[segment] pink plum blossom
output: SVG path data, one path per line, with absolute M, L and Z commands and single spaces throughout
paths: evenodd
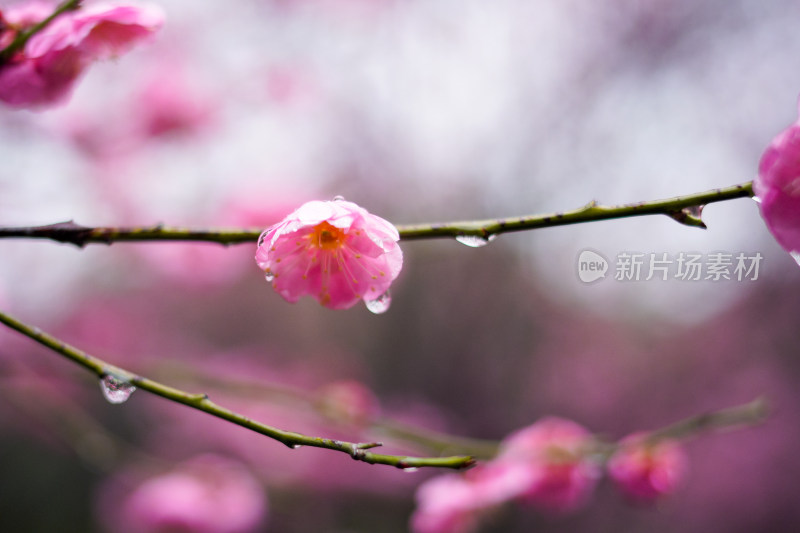
M 684 450 L 676 441 L 664 440 L 652 443 L 645 442 L 642 434 L 634 434 L 622 440 L 619 448 L 609 460 L 607 464 L 608 474 L 623 494 L 633 501 L 643 503 L 648 503 L 673 492 L 686 473 L 687 461 Z
M 761 213 L 770 231 L 781 246 L 792 254 L 800 262 L 800 119 L 773 139 L 761 158 L 758 175 L 753 183 L 753 190 L 759 202 Z
M 418 506 L 411 520 L 412 530 L 417 533 L 462 533 L 475 530 L 484 518 L 502 505 L 512 501 L 525 491 L 532 481 L 530 472 L 509 462 L 490 461 L 474 468 L 462 476 L 450 474 L 433 478 L 419 486 L 416 497 Z
M 367 302 L 381 299 L 400 272 L 402 265 L 402 253 L 398 244 L 399 236 L 396 228 L 386 220 L 371 214 L 356 204 L 339 199 L 331 201 L 315 201 L 307 202 L 280 222 L 264 231 L 259 239 L 256 260 L 275 290 L 288 302 L 296 302 L 302 295 L 311 295 L 326 307 L 334 309 L 349 308 L 361 299 Z
M 488 467 L 502 467 L 505 471 L 496 482 L 510 494 L 517 490 L 516 496 L 520 501 L 534 505 L 543 510 L 559 512 L 574 510 L 583 504 L 594 487 L 599 476 L 599 466 L 586 455 L 593 440 L 589 431 L 574 422 L 550 416 L 510 435 L 503 441 L 499 455 Z
M 478 486 L 472 483 L 465 478 L 456 474 L 450 474 L 429 479 L 419 487 L 416 497 L 418 506 L 411 518 L 411 530 L 415 533 L 468 533 L 476 530 L 479 523 L 479 516 L 478 511 L 484 506 L 478 496 Z
M 240 464 L 220 456 L 202 455 L 177 466 L 174 470 L 146 480 L 137 486 L 123 502 L 121 512 L 116 517 L 113 530 L 128 533 L 164 533 L 178 531 L 201 533 L 244 533 L 261 531 L 267 514 L 266 498 L 259 482 Z
M 512 434 L 501 443 L 501 450 L 496 458 L 473 469 L 463 476 L 449 475 L 434 478 L 421 485 L 417 493 L 418 506 L 410 522 L 415 533 L 461 533 L 475 530 L 483 517 L 508 502 L 517 501 L 534 505 L 545 511 L 563 512 L 573 510 L 584 503 L 599 476 L 599 465 L 586 457 L 593 437 L 586 429 L 571 421 L 550 417 Z
M 158 7 L 145 5 L 105 4 L 94 4 L 86 9 L 63 14 L 29 39 L 23 51 L 19 52 L 6 64 L 0 66 L 0 100 L 14 107 L 32 108 L 61 103 L 67 99 L 76 80 L 93 61 L 115 57 L 128 51 L 137 44 L 151 37 L 163 24 L 163 13 Z M 16 31 L 23 30 L 45 18 L 54 10 L 42 4 L 35 3 L 10 9 L 4 15 L 8 25 Z

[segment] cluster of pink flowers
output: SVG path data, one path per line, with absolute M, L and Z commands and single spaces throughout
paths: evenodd
M 586 503 L 601 475 L 601 464 L 595 440 L 590 431 L 571 421 L 550 416 L 518 431 L 504 439 L 497 457 L 462 476 L 451 474 L 434 478 L 421 485 L 417 493 L 418 507 L 411 519 L 412 530 L 417 533 L 463 533 L 473 531 L 480 525 L 481 519 L 505 503 L 515 502 L 531 506 L 548 513 L 565 513 L 577 509 Z M 673 441 L 649 442 L 639 434 L 624 438 L 606 464 L 608 475 L 624 495 L 637 502 L 651 502 L 673 491 L 685 472 L 686 461 L 682 448 Z
M 301 296 L 310 295 L 317 299 L 321 305 L 333 309 L 343 309 L 351 307 L 361 299 L 367 303 L 385 301 L 389 287 L 399 274 L 404 256 L 398 244 L 399 234 L 392 224 L 353 203 L 338 198 L 331 201 L 313 201 L 307 202 L 280 222 L 264 231 L 259 240 L 256 261 L 276 291 L 289 302 L 296 302 Z M 386 310 L 382 305 L 377 312 Z
M 87 8 L 62 14 L 28 40 L 23 49 L 15 54 L 4 64 L 0 65 L 0 100 L 13 107 L 34 108 L 63 103 L 69 95 L 75 82 L 92 62 L 121 55 L 137 44 L 149 38 L 163 25 L 164 17 L 162 11 L 153 5 L 96 4 Z M 3 48 L 11 43 L 17 34 L 28 29 L 47 18 L 55 10 L 52 5 L 35 2 L 11 8 L 0 14 L 0 44 Z

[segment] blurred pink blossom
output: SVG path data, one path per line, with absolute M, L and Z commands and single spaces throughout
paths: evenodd
M 23 50 L 12 57 L 8 64 L 0 66 L 0 99 L 13 107 L 32 108 L 62 103 L 69 95 L 76 80 L 92 61 L 115 57 L 128 51 L 134 46 L 148 38 L 163 25 L 163 12 L 155 6 L 139 6 L 120 4 L 96 4 L 82 10 L 63 14 L 30 39 Z M 47 8 L 45 4 L 34 3 L 9 9 L 5 14 L 5 19 L 15 31 L 23 30 L 45 18 L 55 8 Z
M 673 492 L 686 473 L 687 461 L 683 448 L 676 441 L 664 440 L 653 443 L 643 442 L 643 434 L 634 434 L 622 440 L 619 448 L 609 460 L 607 464 L 608 474 L 618 488 L 632 501 L 648 503 Z
M 449 474 L 432 478 L 421 485 L 418 490 L 416 497 L 418 506 L 411 518 L 411 530 L 415 533 L 464 533 L 475 531 L 479 523 L 479 510 L 484 506 L 479 497 L 479 486 L 456 474 Z
M 181 531 L 197 533 L 244 533 L 262 530 L 267 514 L 267 501 L 261 485 L 241 464 L 217 455 L 201 455 L 181 464 L 171 471 L 144 481 L 134 489 L 122 504 L 121 512 L 116 515 L 113 530 L 128 533 L 152 533 Z
M 503 441 L 500 452 L 495 459 L 481 465 L 461 476 L 449 475 L 433 478 L 419 487 L 417 494 L 418 507 L 412 518 L 412 529 L 418 533 L 461 533 L 475 530 L 482 517 L 507 502 L 518 501 L 535 505 L 543 510 L 561 512 L 572 510 L 584 503 L 599 476 L 599 467 L 586 457 L 592 436 L 586 429 L 571 421 L 550 417 L 541 420 L 512 434 Z
M 761 213 L 770 231 L 781 246 L 792 254 L 800 262 L 800 119 L 775 138 L 763 154 L 760 162 L 758 175 L 753 183 L 754 194 L 759 201 Z
M 377 398 L 371 390 L 362 383 L 355 381 L 340 381 L 328 385 L 319 390 L 317 404 L 323 414 L 339 422 L 359 427 L 368 424 L 378 416 L 380 408 Z
M 197 132 L 210 125 L 217 105 L 213 98 L 203 90 L 198 87 L 198 83 L 183 72 L 179 64 L 169 63 L 160 66 L 154 74 L 143 84 L 138 95 L 140 112 L 137 117 L 131 117 L 139 124 L 140 136 L 145 137 L 159 137 L 167 135 L 183 135 Z
M 574 422 L 554 417 L 547 417 L 512 434 L 503 441 L 499 456 L 486 467 L 501 466 L 506 472 L 500 479 L 510 478 L 519 490 L 518 499 L 547 511 L 564 512 L 573 510 L 585 503 L 599 476 L 599 466 L 586 455 L 592 440 L 591 432 Z
M 360 298 L 367 302 L 379 299 L 388 289 L 402 268 L 402 252 L 397 243 L 399 235 L 395 227 L 385 220 L 368 212 L 354 203 L 337 199 L 329 202 L 316 201 L 307 202 L 280 222 L 264 231 L 259 239 L 256 260 L 275 290 L 288 302 L 295 302 L 303 295 L 313 295 L 323 306 L 334 309 L 351 308 Z

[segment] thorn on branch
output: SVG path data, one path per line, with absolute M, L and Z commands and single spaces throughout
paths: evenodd
M 383 446 L 383 442 L 371 442 L 369 443 L 361 443 L 357 445 L 357 449 L 365 450 Z
M 701 217 L 704 205 L 696 205 L 667 213 L 667 215 L 682 224 L 703 229 L 708 229 Z
M 72 220 L 69 221 L 31 228 L 31 233 L 41 233 L 47 235 L 53 240 L 64 243 L 72 244 L 80 248 L 85 247 L 89 238 L 92 234 L 93 228 L 77 224 Z M 110 245 L 112 241 L 108 240 L 105 242 Z

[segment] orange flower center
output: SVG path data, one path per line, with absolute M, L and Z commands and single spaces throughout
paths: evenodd
M 345 239 L 345 235 L 344 231 L 331 225 L 327 222 L 322 222 L 315 227 L 311 239 L 312 244 L 317 247 L 326 250 L 334 250 L 340 247 L 343 243 Z

